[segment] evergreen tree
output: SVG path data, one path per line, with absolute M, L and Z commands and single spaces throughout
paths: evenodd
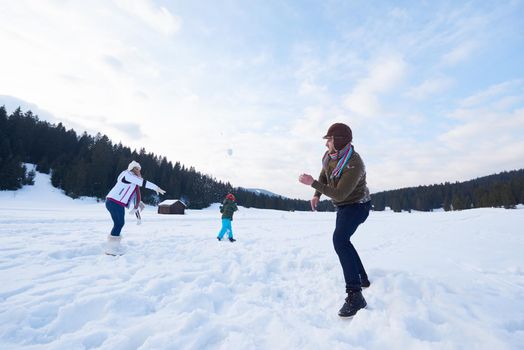
M 36 174 L 34 170 L 32 168 L 26 175 L 24 179 L 22 180 L 22 184 L 25 185 L 34 185 L 34 181 Z
M 22 185 L 25 179 L 26 168 L 21 162 L 19 157 L 15 156 L 8 159 L 3 163 L 0 169 L 0 190 L 16 190 L 22 187 Z

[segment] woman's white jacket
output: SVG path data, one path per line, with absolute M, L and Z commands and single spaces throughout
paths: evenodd
M 132 199 L 134 199 L 139 191 L 139 187 L 144 187 L 155 191 L 158 187 L 157 185 L 151 182 L 137 176 L 129 171 L 125 170 L 120 173 L 117 179 L 117 181 L 113 188 L 111 189 L 106 198 L 111 200 L 123 206 L 128 207 Z

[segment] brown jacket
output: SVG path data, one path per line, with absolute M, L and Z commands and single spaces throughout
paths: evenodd
M 327 172 L 322 168 L 318 181 L 316 179 L 311 186 L 315 189 L 315 196 L 319 197 L 323 194 L 331 198 L 334 205 L 339 206 L 356 203 L 363 203 L 371 200 L 369 190 L 366 183 L 366 175 L 365 166 L 360 156 L 357 152 L 353 152 L 345 168 L 343 169 L 342 174 L 339 179 L 331 179 L 329 176 L 337 165 L 338 160 L 329 160 Z

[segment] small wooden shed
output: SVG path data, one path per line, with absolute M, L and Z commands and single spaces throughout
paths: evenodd
M 184 215 L 185 213 L 185 209 L 187 208 L 186 204 L 182 201 L 178 199 L 174 199 L 170 200 L 165 200 L 158 204 L 158 214 L 179 214 Z

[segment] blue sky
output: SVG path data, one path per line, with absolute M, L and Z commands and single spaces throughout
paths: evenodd
M 325 146 L 321 137 L 332 122 L 345 122 L 353 128 L 355 148 L 366 162 L 369 186 L 373 192 L 407 186 L 464 180 L 524 166 L 524 1 L 422 1 L 418 2 L 360 1 L 162 1 L 145 0 L 41 1 L 0 1 L 0 43 L 4 51 L 0 58 L 0 103 L 11 109 L 19 105 L 32 109 L 44 119 L 62 122 L 78 131 L 103 132 L 115 141 L 163 155 L 238 186 L 264 188 L 290 197 L 309 198 L 314 191 L 298 183 L 297 176 L 303 172 L 318 175 Z

